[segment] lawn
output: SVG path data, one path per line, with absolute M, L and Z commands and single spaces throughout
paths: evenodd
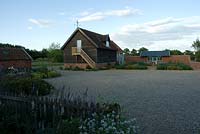
M 32 67 L 36 67 L 45 66 L 46 65 L 47 66 L 48 64 L 48 67 L 57 66 L 63 66 L 64 63 L 57 63 L 51 62 L 47 60 L 36 60 L 32 62 Z

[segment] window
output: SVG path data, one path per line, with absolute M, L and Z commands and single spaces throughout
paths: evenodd
M 77 48 L 81 48 L 82 42 L 81 40 L 77 40 Z
M 109 47 L 109 41 L 106 41 L 106 47 Z
M 81 52 L 82 42 L 81 40 L 77 40 L 77 52 Z

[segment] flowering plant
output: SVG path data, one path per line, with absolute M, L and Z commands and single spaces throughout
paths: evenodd
M 79 126 L 80 132 L 80 134 L 116 134 L 136 134 L 137 132 L 136 119 L 132 119 L 127 121 L 128 120 L 122 120 L 118 114 L 117 115 L 114 111 L 111 113 L 109 113 L 105 115 L 99 115 L 95 113 L 89 118 L 88 118 L 82 122 L 80 128 Z

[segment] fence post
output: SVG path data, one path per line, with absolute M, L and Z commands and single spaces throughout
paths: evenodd
M 64 113 L 64 106 L 62 104 L 61 109 L 61 115 L 65 114 Z
M 32 109 L 33 111 L 35 107 L 35 103 L 33 99 L 31 103 Z

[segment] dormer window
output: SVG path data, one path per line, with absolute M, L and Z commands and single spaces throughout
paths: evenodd
M 106 41 L 106 47 L 110 47 L 109 42 L 110 41 Z

